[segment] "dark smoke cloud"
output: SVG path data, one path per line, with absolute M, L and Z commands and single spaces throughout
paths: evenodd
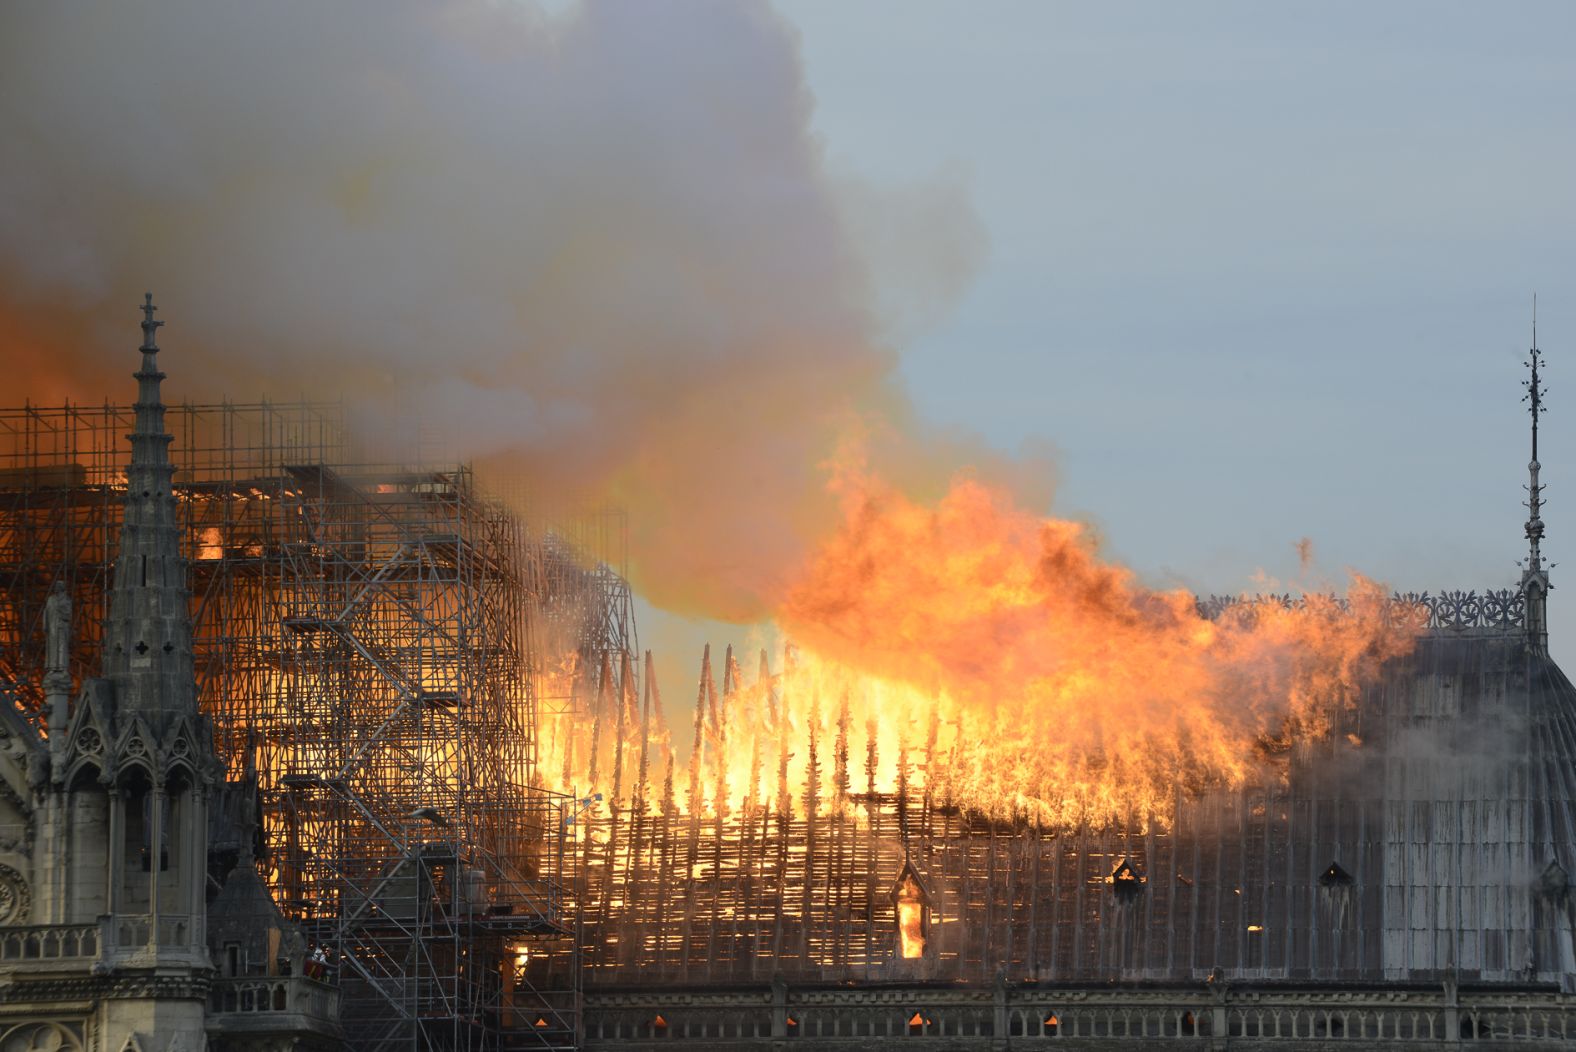
M 166 309 L 169 387 L 174 398 L 353 395 L 376 436 L 412 428 L 406 405 L 541 500 L 617 500 L 630 507 L 638 584 L 661 605 L 735 619 L 760 615 L 834 509 L 822 494 L 821 465 L 853 421 L 907 419 L 883 337 L 933 312 L 956 296 L 977 261 L 982 237 L 955 181 L 937 179 L 887 194 L 825 173 L 794 35 L 763 2 L 588 3 L 563 15 L 477 0 L 241 4 L 178 0 L 157 5 L 8 3 L 0 21 L 0 349 L 23 381 L 12 400 L 126 399 L 139 295 L 150 287 Z M 975 452 L 950 441 L 927 441 L 921 473 L 938 477 Z M 874 282 L 885 253 L 901 255 L 895 281 Z

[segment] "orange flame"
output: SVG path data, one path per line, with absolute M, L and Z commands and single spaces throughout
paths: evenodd
M 920 958 L 924 955 L 925 941 L 923 921 L 924 904 L 920 889 L 911 875 L 905 874 L 896 898 L 901 957 L 908 959 Z
M 796 638 L 775 674 L 765 665 L 748 685 L 729 648 L 718 669 L 707 652 L 699 679 L 689 769 L 676 777 L 667 731 L 650 723 L 661 701 L 636 703 L 627 670 L 583 679 L 596 697 L 595 716 L 548 732 L 573 754 L 564 776 L 603 792 L 621 809 L 725 813 L 762 807 L 806 813 L 836 809 L 857 816 L 862 794 L 919 792 L 989 817 L 1057 825 L 1166 822 L 1178 796 L 1214 786 L 1236 787 L 1262 771 L 1263 755 L 1338 729 L 1339 717 L 1387 660 L 1409 651 L 1415 631 L 1376 583 L 1354 576 L 1345 601 L 1312 595 L 1298 604 L 1243 604 L 1207 620 L 1189 593 L 1147 590 L 1125 569 L 1103 560 L 1086 526 L 1025 514 L 1002 492 L 969 480 L 957 481 L 934 507 L 925 507 L 862 476 L 839 479 L 847 521 L 816 553 L 779 615 L 779 627 Z M 653 788 L 652 752 L 662 757 L 665 783 Z
M 945 746 L 945 768 L 928 770 L 932 785 L 941 774 L 948 796 L 996 814 L 1021 813 L 1052 821 L 1161 811 L 1176 787 L 1242 783 L 1254 766 L 1256 744 L 1324 732 L 1386 660 L 1410 650 L 1413 632 L 1393 617 L 1383 588 L 1354 576 L 1345 605 L 1315 596 L 1298 606 L 1244 605 L 1211 622 L 1200 615 L 1191 594 L 1146 590 L 1127 570 L 1100 559 L 1096 540 L 1081 523 L 1034 517 L 1015 507 L 1005 493 L 966 479 L 957 481 L 935 507 L 923 507 L 862 475 L 846 474 L 837 479 L 847 513 L 844 528 L 821 548 L 781 614 L 781 622 L 820 663 L 891 684 L 898 701 L 878 717 L 896 736 L 937 710 L 943 727 L 924 732 Z
M 223 559 L 223 541 L 220 529 L 216 527 L 207 527 L 202 530 L 198 542 L 196 557 L 199 561 L 211 561 Z

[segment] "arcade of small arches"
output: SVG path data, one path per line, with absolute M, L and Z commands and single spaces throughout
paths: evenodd
M 1346 992 L 1241 993 L 1244 1003 L 1231 1003 L 1231 994 L 1205 986 L 1191 996 L 1098 994 L 997 986 L 996 990 L 874 987 L 744 993 L 707 997 L 679 994 L 588 994 L 587 1048 L 638 1048 L 671 1042 L 748 1044 L 802 1041 L 808 1046 L 867 1047 L 872 1040 L 953 1038 L 958 1047 L 1001 1047 L 1002 1043 L 1063 1039 L 1122 1042 L 1137 1040 L 1243 1039 L 1289 1043 L 1359 1041 L 1425 1045 L 1479 1041 L 1530 1047 L 1567 1048 L 1576 1040 L 1576 1007 L 1557 994 L 1542 1002 L 1535 994 L 1512 1000 L 1457 997 L 1447 983 L 1440 990 L 1361 996 Z

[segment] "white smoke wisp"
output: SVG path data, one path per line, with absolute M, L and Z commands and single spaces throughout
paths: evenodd
M 630 507 L 637 582 L 659 605 L 740 619 L 763 614 L 808 543 L 835 516 L 818 468 L 850 421 L 878 413 L 907 418 L 883 334 L 904 330 L 871 307 L 956 296 L 982 249 L 979 228 L 954 179 L 891 194 L 842 194 L 824 166 L 794 34 L 764 2 L 584 3 L 562 14 L 481 0 L 242 3 L 176 0 L 149 8 L 109 3 L 9 4 L 0 15 L 0 139 L 10 145 L 0 184 L 0 347 L 33 400 L 123 398 L 140 293 L 152 288 L 170 322 L 163 335 L 174 398 L 354 395 L 365 415 L 395 432 L 410 425 L 399 405 L 457 436 L 464 452 L 566 501 L 613 499 Z M 860 229 L 902 248 L 910 296 L 875 285 Z M 852 222 L 849 207 L 886 207 L 886 214 Z

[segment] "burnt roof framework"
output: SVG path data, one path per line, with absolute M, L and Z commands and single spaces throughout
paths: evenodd
M 581 961 L 588 989 L 694 988 L 731 983 L 993 982 L 1192 982 L 1219 973 L 1232 981 L 1368 984 L 1458 981 L 1518 988 L 1576 986 L 1576 920 L 1567 877 L 1576 861 L 1576 687 L 1530 641 L 1517 591 L 1394 597 L 1393 613 L 1423 631 L 1416 650 L 1366 689 L 1335 734 L 1265 758 L 1262 777 L 1239 789 L 1176 790 L 1170 816 L 1127 815 L 1105 824 L 1061 828 L 974 816 L 915 778 L 886 793 L 864 784 L 843 750 L 833 750 L 831 777 L 817 773 L 816 729 L 783 738 L 777 789 L 725 808 L 692 808 L 646 772 L 643 749 L 624 763 L 643 772 L 580 824 L 575 895 L 586 934 Z M 890 886 L 910 863 L 924 878 L 929 937 L 921 960 L 903 960 Z M 704 662 L 698 704 L 723 733 L 749 687 L 728 675 L 719 700 Z M 935 761 L 916 743 L 907 763 L 919 772 Z M 544 976 L 566 963 L 548 955 L 537 963 Z

